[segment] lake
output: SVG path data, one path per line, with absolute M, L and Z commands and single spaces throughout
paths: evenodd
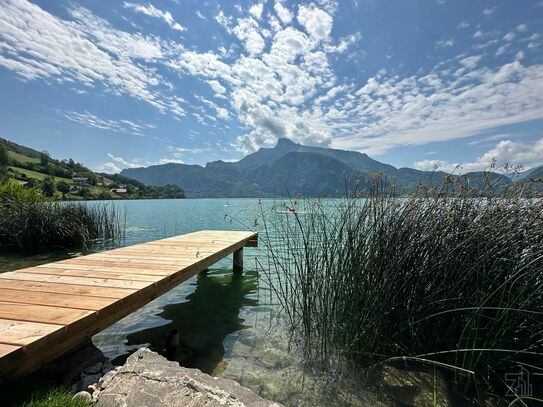
M 165 344 L 164 336 L 175 328 L 180 334 L 181 349 L 175 358 L 184 366 L 197 368 L 207 373 L 235 380 L 262 396 L 291 406 L 324 404 L 329 388 L 323 385 L 326 380 L 312 375 L 310 369 L 304 368 L 296 350 L 289 351 L 288 335 L 284 327 L 278 306 L 261 272 L 266 256 L 263 248 L 244 248 L 244 275 L 233 275 L 231 256 L 212 266 L 208 273 L 197 275 L 93 337 L 94 344 L 116 363 L 121 364 L 131 352 L 144 345 L 158 352 L 163 352 Z M 272 213 L 272 207 L 280 203 L 272 199 L 188 199 L 184 200 L 135 200 L 110 202 L 126 213 L 126 236 L 120 245 L 131 245 L 204 229 L 229 230 L 258 230 L 261 226 L 261 208 L 266 213 Z M 11 258 L 1 269 L 18 268 L 26 266 L 24 258 Z M 338 405 L 345 404 L 332 395 L 329 404 Z M 37 262 L 49 261 L 47 256 L 37 256 Z M 287 213 L 274 216 L 292 216 Z M 88 202 L 89 205 L 105 203 Z

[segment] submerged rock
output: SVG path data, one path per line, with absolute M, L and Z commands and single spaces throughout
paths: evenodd
M 190 369 L 179 366 L 177 362 L 171 362 L 156 353 L 145 348 L 141 348 L 128 358 L 124 366 L 114 372 L 110 372 L 107 378 L 94 386 L 93 399 L 97 401 L 97 405 L 103 407 L 139 406 L 156 407 L 181 406 L 185 405 L 193 407 L 204 406 L 210 407 L 217 406 L 223 406 L 242 407 L 246 406 L 265 407 L 280 407 L 280 404 L 263 399 L 250 390 L 231 380 L 209 376 L 196 369 Z
M 388 365 L 383 365 L 379 368 L 375 369 L 373 373 L 377 383 L 381 383 L 384 394 L 392 406 L 405 406 L 422 407 L 435 405 L 444 407 L 452 405 L 450 398 L 448 386 L 442 375 L 438 372 L 428 372 L 416 370 L 406 370 Z

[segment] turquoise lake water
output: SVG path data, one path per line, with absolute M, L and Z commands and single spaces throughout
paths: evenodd
M 266 263 L 264 248 L 244 248 L 244 272 L 242 276 L 232 274 L 232 260 L 230 256 L 211 267 L 209 273 L 197 275 L 95 336 L 92 341 L 108 356 L 120 363 L 135 349 L 145 345 L 158 352 L 164 351 L 165 342 L 164 335 L 175 329 L 180 333 L 181 349 L 175 357 L 183 366 L 198 368 L 210 374 L 233 379 L 250 388 L 262 396 L 291 406 L 324 404 L 323 384 L 305 368 L 295 349 L 289 350 L 289 340 L 277 305 L 262 273 L 262 265 Z M 121 244 L 130 245 L 204 229 L 229 230 L 259 230 L 262 226 L 261 213 L 270 214 L 274 206 L 280 207 L 280 201 L 251 199 L 188 199 L 184 200 L 158 200 L 118 201 L 113 203 L 126 213 L 126 237 Z M 333 396 L 330 404 L 337 404 Z
M 145 346 L 164 354 L 166 342 L 164 336 L 175 329 L 179 332 L 181 349 L 175 355 L 168 358 L 178 360 L 183 366 L 197 368 L 207 373 L 235 380 L 266 398 L 283 403 L 288 406 L 341 405 L 354 404 L 344 400 L 349 397 L 350 390 L 345 391 L 342 398 L 336 393 L 339 389 L 325 385 L 328 381 L 304 367 L 298 351 L 291 344 L 279 307 L 267 283 L 263 269 L 266 263 L 265 248 L 244 248 L 244 274 L 233 275 L 231 255 L 213 265 L 207 273 L 195 276 L 93 337 L 93 343 L 117 364 L 122 364 L 128 355 L 140 347 Z M 262 226 L 262 214 L 277 216 L 291 216 L 277 199 L 187 199 L 183 200 L 139 200 L 102 202 L 88 202 L 87 205 L 115 205 L 126 217 L 126 235 L 120 244 L 126 246 L 205 229 L 226 230 L 260 230 Z M 0 271 L 20 268 L 57 259 L 43 255 L 32 258 L 0 258 Z

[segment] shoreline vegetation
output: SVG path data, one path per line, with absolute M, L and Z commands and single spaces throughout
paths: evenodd
M 177 185 L 168 184 L 159 186 L 147 185 L 128 177 L 117 174 L 96 173 L 79 163 L 75 162 L 71 159 L 65 160 L 58 160 L 53 158 L 45 151 L 40 152 L 4 139 L 0 138 L 0 181 L 11 179 L 29 188 L 38 187 L 44 196 L 51 200 L 68 201 L 131 199 L 181 199 L 186 197 L 184 191 Z
M 70 203 L 50 201 L 35 187 L 31 188 L 25 187 L 13 180 L 0 184 L 0 250 L 8 252 L 20 251 L 25 252 L 40 252 L 48 250 L 62 250 L 87 247 L 92 243 L 118 242 L 124 235 L 125 225 L 124 214 L 113 205 L 103 204 L 87 205 L 80 203 Z
M 436 187 L 422 187 L 410 197 L 397 198 L 393 187 L 378 175 L 369 193 L 351 195 L 332 202 L 312 199 L 285 205 L 286 210 L 273 213 L 262 212 L 263 232 L 261 238 L 268 252 L 268 262 L 262 268 L 286 315 L 293 344 L 300 347 L 308 365 L 341 381 L 347 376 L 363 377 L 388 365 L 436 373 L 445 377 L 452 393 L 461 399 L 460 404 L 481 405 L 493 395 L 520 405 L 525 393 L 507 378 L 520 372 L 539 373 L 543 367 L 543 213 L 543 201 L 539 199 L 523 199 L 519 190 L 511 187 L 498 190 L 487 178 L 484 190 L 467 189 L 464 183 L 449 180 Z M 541 390 L 532 379 L 534 399 L 541 395 Z M 288 210 L 297 204 L 299 211 Z

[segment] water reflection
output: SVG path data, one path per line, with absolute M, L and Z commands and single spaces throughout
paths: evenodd
M 236 274 L 231 271 L 220 270 L 199 274 L 197 278 L 195 291 L 186 297 L 186 302 L 166 305 L 159 316 L 172 322 L 161 326 L 150 328 L 135 332 L 128 335 L 126 345 L 146 345 L 151 349 L 162 354 L 172 360 L 177 360 L 182 366 L 197 368 L 209 374 L 218 374 L 223 370 L 224 340 L 231 333 L 247 328 L 244 324 L 244 320 L 238 317 L 242 306 L 256 306 L 258 302 L 254 297 L 257 290 L 257 273 L 253 271 L 248 271 L 242 274 Z M 179 335 L 179 349 L 166 349 L 166 342 L 173 331 L 177 331 Z M 121 363 L 128 355 L 116 359 L 114 363 Z

